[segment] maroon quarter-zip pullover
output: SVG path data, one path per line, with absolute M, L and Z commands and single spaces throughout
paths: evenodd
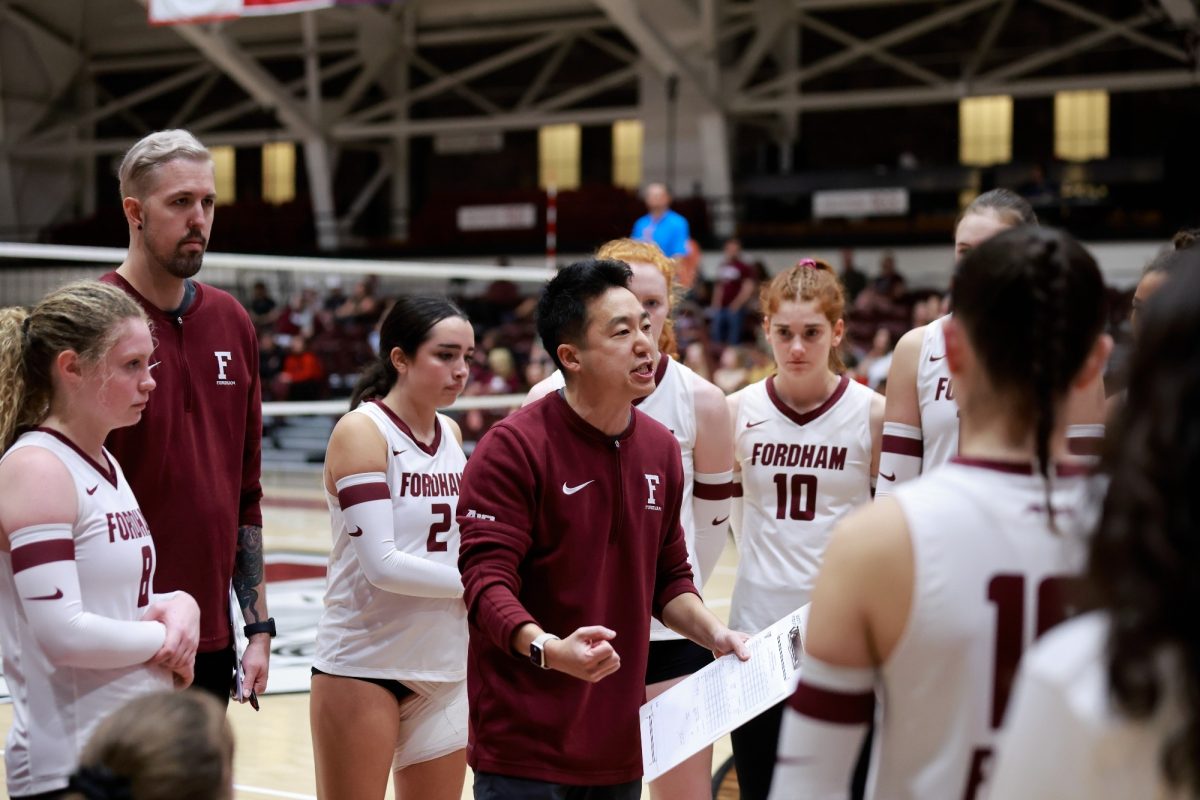
M 580 419 L 557 391 L 494 425 L 477 446 L 463 475 L 458 511 L 461 536 L 460 562 L 469 614 L 468 686 L 470 703 L 469 763 L 474 770 L 573 785 L 610 785 L 641 777 L 638 708 L 643 701 L 650 618 L 676 596 L 695 591 L 679 520 L 683 480 L 679 444 L 665 427 L 632 407 L 628 430 L 613 438 Z M 528 621 L 564 638 L 581 626 L 602 625 L 617 631 L 612 644 L 622 659 L 619 671 L 593 684 L 554 670 L 542 670 L 510 649 L 513 633 Z
M 112 431 L 105 445 L 119 462 L 147 520 L 157 550 L 155 592 L 183 589 L 195 598 L 201 609 L 199 652 L 213 652 L 230 644 L 228 600 L 239 525 L 262 525 L 260 506 L 261 410 L 257 337 L 245 309 L 227 292 L 196 282 L 194 300 L 181 316 L 169 316 L 148 301 L 115 271 L 100 279 L 123 289 L 140 303 L 151 320 L 155 343 L 153 376 L 157 385 L 138 424 Z

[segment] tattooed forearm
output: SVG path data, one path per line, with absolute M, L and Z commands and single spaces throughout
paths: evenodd
M 259 596 L 263 592 L 264 572 L 262 530 L 260 526 L 247 525 L 239 527 L 232 583 L 247 624 L 261 621 L 267 617 L 265 606 L 265 596 Z

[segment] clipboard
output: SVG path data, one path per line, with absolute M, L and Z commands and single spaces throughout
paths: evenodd
M 244 702 L 244 672 L 242 660 L 249 641 L 244 634 L 245 620 L 236 593 L 230 583 L 229 592 L 229 614 L 235 654 L 235 669 L 233 685 L 231 693 L 232 699 L 239 703 Z M 248 699 L 249 704 L 255 711 L 259 711 L 259 702 L 256 694 L 251 688 Z

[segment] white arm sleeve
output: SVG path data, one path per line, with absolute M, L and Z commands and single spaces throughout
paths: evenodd
M 702 589 L 707 582 L 724 549 L 729 521 L 731 516 L 732 470 L 719 473 L 695 473 L 692 502 L 693 508 L 694 536 L 696 583 L 697 588 Z
M 777 760 L 770 796 L 771 800 L 803 797 L 807 800 L 843 800 L 849 796 L 852 775 L 873 710 L 874 670 L 835 666 L 822 662 L 804 653 L 797 690 L 788 701 L 780 733 Z
M 70 525 L 64 523 L 31 526 L 15 531 L 10 538 L 15 587 L 32 634 L 52 664 L 61 667 L 115 669 L 144 663 L 156 654 L 165 641 L 166 629 L 160 622 L 152 621 L 118 620 L 84 611 L 74 551 L 74 541 Z M 137 592 L 139 587 L 129 586 L 128 591 Z
M 922 470 L 923 450 L 922 432 L 920 428 L 895 422 L 885 421 L 882 433 L 880 457 L 875 493 L 876 499 L 892 494 L 896 486 L 920 476 Z
M 397 550 L 395 544 L 391 495 L 383 472 L 349 475 L 336 482 L 339 502 L 355 553 L 366 577 L 374 586 L 398 594 L 435 598 L 454 598 L 463 596 L 461 577 L 457 569 Z

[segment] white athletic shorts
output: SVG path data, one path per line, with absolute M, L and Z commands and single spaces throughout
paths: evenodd
M 401 681 L 415 693 L 406 699 L 400 705 L 401 722 L 392 767 L 393 772 L 409 766 L 437 758 L 466 747 L 468 732 L 468 709 L 466 681 L 449 682 Z

